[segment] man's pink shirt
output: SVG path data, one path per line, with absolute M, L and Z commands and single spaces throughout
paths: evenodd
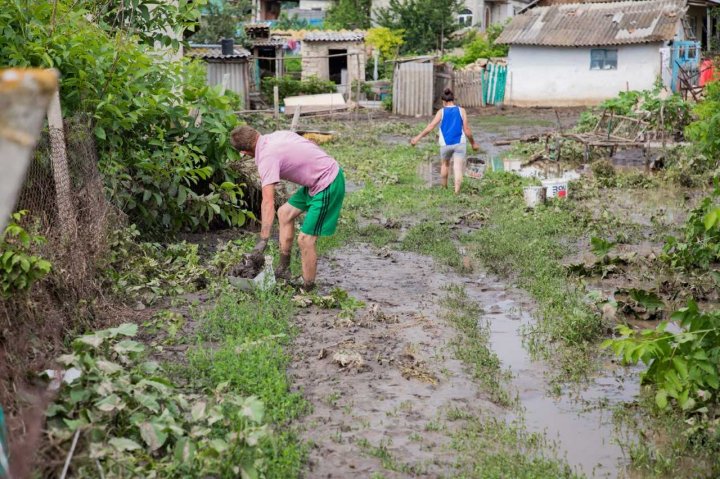
M 338 174 L 339 166 L 337 162 L 313 142 L 291 131 L 278 131 L 271 134 L 260 136 L 256 145 L 255 160 L 261 180 L 262 186 L 278 183 L 282 179 L 308 187 L 310 197 L 320 192 L 331 184 Z

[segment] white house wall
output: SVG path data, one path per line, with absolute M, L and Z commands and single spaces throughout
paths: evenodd
M 656 80 L 661 73 L 660 43 L 653 44 L 618 46 L 617 70 L 590 70 L 590 48 L 523 46 L 511 46 L 508 58 L 509 64 L 505 99 L 506 103 L 519 106 L 580 106 L 597 104 L 627 89 L 640 90 L 652 88 Z
M 305 10 L 320 10 L 324 11 L 329 9 L 335 2 L 328 0 L 300 0 L 299 4 L 299 8 Z

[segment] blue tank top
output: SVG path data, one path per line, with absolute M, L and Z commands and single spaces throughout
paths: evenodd
M 440 128 L 440 136 L 439 141 L 441 146 L 452 145 L 463 143 L 465 143 L 465 136 L 463 130 L 463 122 L 461 114 L 460 107 L 456 106 L 443 107 Z

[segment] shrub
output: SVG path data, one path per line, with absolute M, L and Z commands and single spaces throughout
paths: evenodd
M 322 80 L 316 77 L 311 77 L 306 80 L 299 80 L 286 76 L 278 78 L 274 77 L 263 78 L 261 87 L 263 94 L 268 98 L 273 98 L 273 88 L 278 85 L 280 101 L 282 103 L 286 97 L 290 96 L 332 93 L 337 90 L 335 83 L 330 81 Z
M 46 240 L 41 236 L 30 234 L 19 224 L 28 211 L 13 213 L 11 221 L 0 238 L 0 298 L 8 298 L 14 294 L 28 290 L 34 283 L 48 274 L 51 269 L 51 263 L 41 257 L 32 254 L 32 247 L 41 244 Z

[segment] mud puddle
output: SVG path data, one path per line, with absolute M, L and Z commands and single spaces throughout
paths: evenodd
M 480 277 L 475 285 L 466 285 L 468 294 L 472 294 L 480 303 L 485 305 L 486 319 L 491 324 L 491 341 L 493 349 L 499 356 L 504 366 L 510 369 L 513 375 L 512 383 L 517 391 L 526 425 L 530 431 L 545 432 L 548 438 L 555 441 L 559 449 L 565 453 L 568 463 L 587 476 L 606 478 L 625 477 L 625 461 L 622 449 L 617 443 L 611 412 L 608 408 L 624 402 L 632 401 L 639 389 L 638 377 L 639 371 L 618 367 L 613 364 L 603 365 L 602 375 L 595 378 L 588 387 L 580 391 L 564 390 L 560 396 L 554 396 L 549 392 L 543 362 L 533 360 L 523 345 L 521 329 L 534 321 L 531 314 L 531 303 L 526 300 L 523 293 L 507 286 L 491 277 Z M 514 418 L 518 414 L 510 411 L 508 418 Z
M 544 364 L 532 361 L 523 347 L 519 328 L 531 320 L 532 303 L 524 293 L 482 273 L 468 278 L 440 271 L 431 259 L 413 253 L 379 250 L 363 245 L 345 247 L 319 263 L 319 272 L 324 292 L 337 285 L 368 305 L 352 319 L 338 317 L 337 310 L 304 309 L 296 319 L 300 332 L 296 341 L 291 376 L 314 409 L 303 421 L 303 437 L 312 444 L 306 477 L 368 477 L 381 470 L 385 477 L 439 477 L 452 475 L 457 460 L 450 446 L 449 433 L 436 426 L 449 409 L 464 409 L 480 415 L 513 418 L 523 417 L 529 431 L 546 433 L 571 465 L 591 477 L 622 477 L 622 451 L 614 444 L 611 417 L 594 404 L 602 400 L 605 405 L 632 399 L 638 387 L 622 371 L 608 372 L 577 396 L 556 398 L 548 395 Z M 509 388 L 516 389 L 522 407 L 520 411 L 507 411 L 493 404 L 454 357 L 450 344 L 457 332 L 442 320 L 439 304 L 449 284 L 464 284 L 469 297 L 480 303 L 492 328 L 491 346 L 515 376 Z M 445 423 L 448 428 L 463 427 L 462 420 Z
M 293 380 L 313 406 L 313 412 L 304 419 L 304 439 L 312 443 L 306 477 L 313 478 L 371 477 L 372 473 L 382 471 L 383 477 L 441 477 L 453 474 L 455 460 L 448 435 L 439 425 L 449 408 L 469 410 L 477 414 L 502 414 L 501 409 L 489 402 L 464 370 L 464 365 L 453 357 L 450 344 L 457 332 L 439 319 L 438 303 L 445 294 L 443 288 L 450 279 L 437 273 L 431 260 L 410 253 L 386 252 L 366 246 L 352 246 L 336 251 L 332 258 L 321 260 L 318 275 L 323 282 L 323 291 L 339 285 L 367 305 L 351 319 L 339 317 L 337 310 L 305 309 L 297 318 L 300 333 L 295 342 L 293 366 L 290 371 Z M 462 421 L 453 421 L 448 428 L 462 427 Z

